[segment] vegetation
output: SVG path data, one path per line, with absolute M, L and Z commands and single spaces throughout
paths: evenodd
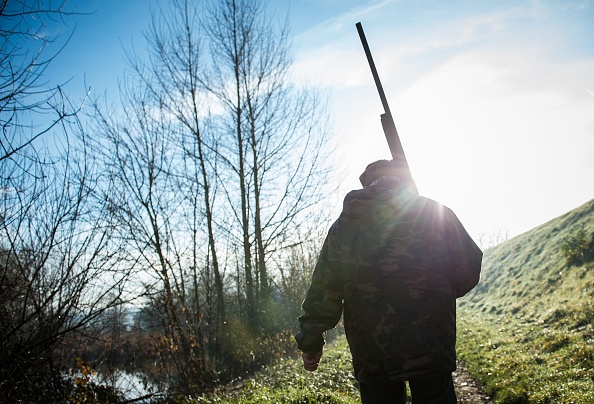
M 146 32 L 147 52 L 127 52 L 131 72 L 121 89 L 119 103 L 84 93 L 84 102 L 73 102 L 65 85 L 54 84 L 44 73 L 59 51 L 61 28 L 71 14 L 65 1 L 0 1 L 1 35 L 0 56 L 0 140 L 0 401 L 35 401 L 35 396 L 63 402 L 73 390 L 81 397 L 98 393 L 91 379 L 66 376 L 83 362 L 85 372 L 112 375 L 120 371 L 136 371 L 164 397 L 197 394 L 286 355 L 306 283 L 319 242 L 318 228 L 324 228 L 326 210 L 319 207 L 331 190 L 328 186 L 330 164 L 325 107 L 316 90 L 292 83 L 288 28 L 267 14 L 264 0 L 232 0 L 205 2 L 173 1 L 157 9 Z
M 111 227 L 107 225 L 111 215 L 93 203 L 92 192 L 97 177 L 90 165 L 84 145 L 85 138 L 78 115 L 82 107 L 72 101 L 65 93 L 66 85 L 49 85 L 44 72 L 57 55 L 52 46 L 60 43 L 54 33 L 60 30 L 48 29 L 46 23 L 64 23 L 74 12 L 66 6 L 66 1 L 13 1 L 1 0 L 0 5 L 0 330 L 0 402 L 35 402 L 41 397 L 48 401 L 62 402 L 73 387 L 73 381 L 63 375 L 62 366 L 70 363 L 61 349 L 70 336 L 82 334 L 91 339 L 97 336 L 89 331 L 89 325 L 106 311 L 118 303 L 128 274 L 119 271 L 117 250 L 110 249 Z
M 591 303 L 594 299 L 594 261 L 586 259 L 568 262 L 564 246 L 575 243 L 594 230 L 594 200 L 566 214 L 485 252 L 481 282 L 477 288 L 459 302 L 459 357 L 471 373 L 483 384 L 497 403 L 594 403 L 594 308 Z
M 292 85 L 289 74 L 291 63 L 286 25 L 277 26 L 274 18 L 267 18 L 265 3 L 258 0 L 230 0 L 211 2 L 207 7 L 192 1 L 172 1 L 155 15 L 146 35 L 148 57 L 142 58 L 132 51 L 128 55 L 132 71 L 116 105 L 97 100 L 94 105 L 94 136 L 90 143 L 98 168 L 108 179 L 96 188 L 97 197 L 114 216 L 115 235 L 141 291 L 138 299 L 151 314 L 158 338 L 151 341 L 151 348 L 158 352 L 151 375 L 179 395 L 198 392 L 250 370 L 271 359 L 267 348 L 275 336 L 290 332 L 285 318 L 295 318 L 299 301 L 288 300 L 296 286 L 286 284 L 284 274 L 296 280 L 305 267 L 292 265 L 291 254 L 317 240 L 315 230 L 325 219 L 322 209 L 315 209 L 323 200 L 328 169 L 323 106 L 314 91 Z
M 352 373 L 351 356 L 344 335 L 332 343 L 327 345 L 319 367 L 316 372 L 309 372 L 304 370 L 300 359 L 294 359 L 280 358 L 276 363 L 256 373 L 254 377 L 242 382 L 236 382 L 232 388 L 227 387 L 203 396 L 192 403 L 224 403 L 247 404 L 265 403 L 304 404 L 309 403 L 354 404 L 360 402 L 359 394 Z
M 590 258 L 589 256 L 594 250 L 594 232 L 589 237 L 584 229 L 580 229 L 576 234 L 567 238 L 561 246 L 561 251 L 567 264 L 579 264 Z

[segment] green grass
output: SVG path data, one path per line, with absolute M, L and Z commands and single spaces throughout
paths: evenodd
M 280 360 L 277 364 L 268 367 L 257 373 L 243 384 L 234 388 L 227 386 L 218 391 L 197 399 L 194 403 L 227 403 L 248 404 L 265 403 L 301 404 L 312 403 L 347 404 L 360 403 L 359 393 L 352 374 L 351 357 L 345 338 L 341 337 L 327 345 L 319 367 L 316 372 L 308 372 L 303 369 L 301 359 Z
M 512 317 L 487 314 L 476 316 L 470 311 L 461 310 L 459 314 L 458 334 L 459 338 L 458 350 L 459 358 L 465 365 L 470 373 L 485 386 L 487 393 L 495 397 L 494 403 L 594 403 L 594 330 L 591 325 L 578 329 L 571 330 L 561 327 L 551 327 L 544 323 L 523 323 Z
M 594 263 L 591 259 L 577 264 L 568 263 L 562 253 L 561 247 L 565 241 L 582 230 L 590 235 L 594 230 L 594 200 L 579 208 L 485 252 L 481 281 L 476 289 L 459 302 L 458 321 L 458 349 L 459 357 L 473 376 L 483 384 L 496 403 L 594 403 L 594 275 Z

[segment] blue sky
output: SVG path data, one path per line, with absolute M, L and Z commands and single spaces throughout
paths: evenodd
M 484 1 L 456 0 L 395 0 L 373 1 L 335 0 L 271 0 L 268 7 L 282 17 L 288 12 L 292 35 L 295 81 L 313 83 L 330 94 L 330 113 L 339 145 L 336 159 L 342 162 L 343 189 L 332 207 L 338 214 L 343 193 L 359 186 L 357 177 L 369 162 L 390 156 L 379 121 L 382 108 L 354 24 L 362 22 L 406 153 L 420 192 L 453 208 L 474 238 L 501 230 L 513 237 L 581 205 L 594 197 L 594 0 L 512 0 Z M 125 70 L 123 47 L 144 47 L 142 35 L 157 4 L 155 0 L 70 0 L 71 5 L 94 14 L 69 19 L 77 25 L 73 38 L 49 70 L 53 81 L 71 78 L 70 89 L 82 88 L 85 81 L 97 95 L 107 91 L 108 97 L 117 97 L 117 84 Z

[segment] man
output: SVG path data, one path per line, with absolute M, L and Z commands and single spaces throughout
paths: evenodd
M 457 403 L 451 375 L 456 366 L 455 340 L 456 336 L 456 299 L 470 291 L 479 281 L 482 253 L 450 209 L 430 199 L 417 195 L 412 181 L 407 181 L 403 166 L 394 161 L 380 160 L 369 165 L 360 178 L 363 189 L 352 191 L 345 197 L 342 213 L 330 229 L 321 251 L 303 307 L 304 313 L 299 319 L 300 331 L 296 337 L 306 370 L 315 371 L 321 358 L 325 331 L 336 326 L 344 311 L 344 326 L 352 356 L 355 376 L 359 382 L 362 403 L 406 403 L 406 380 L 409 384 L 414 404 Z

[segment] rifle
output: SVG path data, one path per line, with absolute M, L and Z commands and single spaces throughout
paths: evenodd
M 359 21 L 356 25 L 368 62 L 370 66 L 375 83 L 384 109 L 384 113 L 380 115 L 381 122 L 384 133 L 389 146 L 393 161 L 399 161 L 404 165 L 411 185 L 414 186 L 414 184 L 408 163 L 400 140 L 397 131 L 390 109 L 379 78 L 364 32 L 361 24 Z

